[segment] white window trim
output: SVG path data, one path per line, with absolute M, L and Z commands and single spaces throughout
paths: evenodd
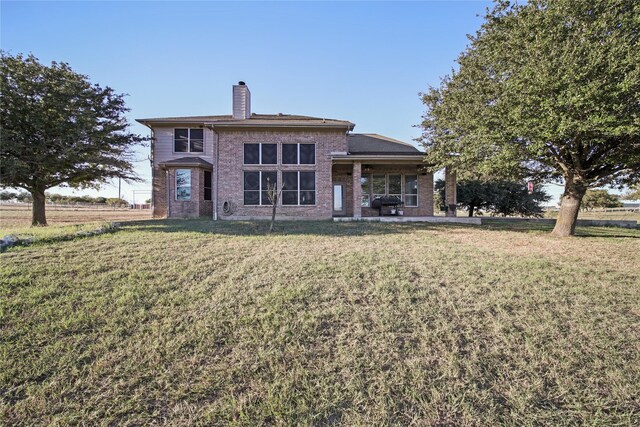
M 193 199 L 192 194 L 192 180 L 193 176 L 192 169 L 184 168 L 186 169 L 176 169 L 175 172 L 174 182 L 175 198 L 174 196 L 175 201 L 182 202 L 190 201 Z M 189 182 L 190 194 L 189 199 L 178 199 L 178 173 L 180 171 L 189 171 Z
M 405 196 L 409 195 L 410 196 L 414 196 L 414 194 L 412 193 L 406 193 L 406 177 L 409 176 L 415 176 L 416 178 L 416 184 L 417 186 L 415 195 L 416 199 L 416 204 L 414 205 L 409 205 L 405 203 L 404 207 L 419 207 L 419 191 L 420 187 L 419 180 L 419 174 L 403 174 L 402 177 L 402 191 L 403 189 L 402 198 L 403 202 L 405 197 Z
M 297 163 L 284 163 L 284 158 L 280 164 L 290 166 L 313 166 L 317 165 L 317 143 L 288 143 L 284 142 L 286 143 L 282 143 L 282 146 L 287 145 L 297 145 L 296 150 L 297 160 L 296 158 Z M 302 144 L 307 145 L 313 145 L 314 149 L 314 163 L 306 163 L 304 164 L 300 163 L 300 149 Z
M 279 152 L 278 145 L 280 144 L 274 143 L 243 143 L 243 166 L 253 167 L 254 166 L 275 166 L 279 165 Z M 264 164 L 262 161 L 262 145 L 276 145 L 276 162 L 274 163 Z M 253 164 L 249 164 L 245 163 L 246 159 L 245 158 L 245 145 L 258 145 L 259 155 L 259 163 Z
M 284 173 L 291 173 L 295 172 L 297 175 L 297 190 L 295 190 L 297 193 L 297 204 L 284 204 L 282 195 L 279 202 L 282 207 L 306 207 L 317 206 L 317 174 L 315 170 L 283 170 L 282 173 L 283 173 L 282 180 L 284 183 Z M 301 190 L 300 185 L 300 172 L 305 173 L 314 172 L 314 190 Z M 300 204 L 300 193 L 303 191 L 314 191 L 314 204 Z M 283 194 L 286 191 L 295 191 L 293 190 L 283 190 Z
M 198 130 L 202 128 L 187 128 L 181 127 L 183 128 L 173 128 L 172 137 L 173 142 L 172 143 L 172 154 L 196 154 L 203 155 L 206 151 L 206 132 L 203 128 L 203 139 L 202 137 L 203 145 L 203 151 L 191 151 L 191 130 L 196 129 Z M 176 144 L 175 143 L 176 140 L 175 135 L 175 131 L 178 129 L 185 129 L 188 131 L 187 144 L 187 151 L 175 151 Z

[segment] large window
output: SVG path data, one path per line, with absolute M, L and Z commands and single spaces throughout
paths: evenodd
M 274 188 L 278 188 L 277 177 L 277 172 L 273 171 L 246 171 L 244 174 L 244 205 L 271 205 L 268 194 L 269 187 Z
M 418 206 L 418 175 L 405 175 L 404 180 L 405 178 L 405 185 L 404 198 L 405 206 Z
M 282 144 L 282 164 L 315 164 L 315 144 L 286 144 Z
M 204 201 L 208 201 L 212 200 L 212 172 L 210 171 L 204 171 Z
M 282 172 L 283 181 L 282 198 L 282 205 L 315 205 L 315 172 L 309 172 L 297 171 L 295 172 Z
M 244 144 L 244 164 L 277 164 L 277 144 L 270 144 L 257 143 L 253 144 Z
M 382 174 L 374 174 L 372 175 L 362 175 L 361 180 L 362 197 L 361 206 L 365 207 L 369 207 L 372 199 L 385 196 L 395 196 L 404 201 L 406 207 L 418 207 L 418 175 Z
M 174 129 L 174 152 L 204 152 L 204 134 L 203 129 L 195 128 L 185 128 L 181 129 Z
M 177 169 L 175 177 L 176 193 L 176 200 L 181 201 L 186 201 L 191 200 L 191 169 Z

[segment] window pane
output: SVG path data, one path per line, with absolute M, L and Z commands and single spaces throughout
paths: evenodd
M 176 200 L 191 200 L 191 169 L 176 169 Z
M 418 192 L 418 184 L 417 175 L 406 175 L 405 178 L 405 194 L 417 194 Z
M 204 171 L 204 200 L 208 201 L 212 200 L 212 173 L 209 171 Z
M 259 144 L 244 144 L 244 164 L 259 164 Z
M 300 172 L 300 189 L 303 190 L 315 190 L 315 172 Z
M 203 129 L 193 128 L 195 129 L 190 129 L 190 138 L 193 139 L 197 139 L 201 140 L 204 138 Z
M 277 164 L 277 144 L 262 144 L 262 164 Z
M 385 183 L 385 175 L 373 175 L 373 181 L 372 179 L 373 189 L 373 193 L 375 194 L 379 194 L 383 195 L 386 194 Z
M 260 185 L 259 176 L 259 172 L 244 172 L 244 190 L 259 190 L 259 183 Z
M 275 172 L 262 172 L 262 189 L 266 191 L 268 187 L 266 186 L 270 185 L 273 188 L 277 188 L 277 172 L 273 171 Z
M 203 136 L 203 129 L 190 129 L 190 145 L 191 143 L 190 150 L 192 152 L 203 152 L 204 141 Z
M 191 139 L 190 142 L 191 146 L 190 151 L 193 152 L 203 152 L 204 143 L 202 139 L 198 140 Z
M 315 144 L 300 144 L 300 164 L 315 164 Z
M 300 204 L 303 205 L 311 205 L 315 204 L 315 191 L 301 191 L 300 194 Z
M 297 159 L 297 155 L 298 145 L 296 144 L 282 144 L 282 164 L 296 164 L 298 163 Z
M 189 187 L 177 187 L 176 192 L 176 200 L 190 200 L 191 198 L 191 188 Z
M 333 188 L 333 201 L 334 211 L 342 211 L 343 209 L 343 186 L 341 185 L 334 185 Z
M 298 188 L 298 173 L 296 172 L 284 172 L 282 173 L 283 177 L 283 185 L 284 183 L 283 189 L 286 190 L 297 190 Z
M 402 176 L 400 175 L 389 175 L 388 192 L 389 195 L 401 195 L 402 191 L 401 188 Z
M 298 203 L 297 197 L 299 192 L 295 191 L 283 191 L 282 194 L 282 201 L 283 205 L 297 205 Z
M 174 152 L 188 152 L 188 129 L 174 129 Z
M 260 192 L 258 191 L 245 191 L 244 194 L 244 204 L 247 205 L 257 205 L 259 204 L 259 200 Z
M 405 195 L 404 200 L 406 206 L 417 206 L 417 195 Z
M 371 184 L 370 176 L 366 175 L 365 176 L 361 176 L 360 181 L 362 196 L 361 206 L 364 207 L 369 207 L 370 205 L 370 193 L 371 187 L 370 182 Z

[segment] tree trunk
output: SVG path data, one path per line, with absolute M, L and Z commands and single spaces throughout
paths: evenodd
M 469 208 L 468 216 L 471 217 L 473 217 L 474 210 L 475 206 L 474 205 L 470 205 Z
M 565 189 L 561 199 L 561 204 L 559 213 L 552 235 L 559 237 L 565 237 L 574 235 L 575 231 L 576 223 L 582 199 L 584 197 L 587 188 L 581 183 L 577 183 L 574 181 L 567 180 L 565 184 Z
M 271 221 L 269 229 L 269 234 L 273 232 L 273 231 L 275 220 L 277 205 L 278 197 L 276 194 L 272 207 L 272 214 Z
M 44 190 L 35 190 L 31 192 L 32 198 L 32 226 L 47 226 L 46 216 L 45 211 L 45 197 Z

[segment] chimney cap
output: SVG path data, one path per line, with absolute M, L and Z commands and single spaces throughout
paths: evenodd
M 238 85 L 243 86 L 247 85 L 246 84 L 244 81 L 240 81 L 239 80 Z

